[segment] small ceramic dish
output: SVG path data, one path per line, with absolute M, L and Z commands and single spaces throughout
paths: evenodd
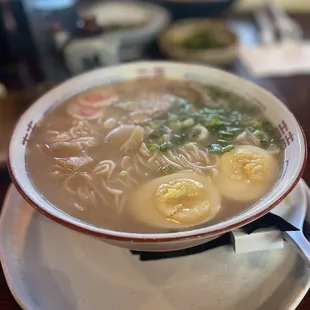
M 223 22 L 214 20 L 204 19 L 187 19 L 176 22 L 163 32 L 159 39 L 159 44 L 161 49 L 168 57 L 179 60 L 185 61 L 206 63 L 212 65 L 226 65 L 234 61 L 237 56 L 238 48 L 238 38 L 235 33 L 230 30 Z
M 82 12 L 88 15 L 92 15 L 96 17 L 97 23 L 105 29 L 107 33 L 113 33 L 115 39 L 120 40 L 120 60 L 125 61 L 136 59 L 141 56 L 146 45 L 154 40 L 161 31 L 167 26 L 170 21 L 170 15 L 167 10 L 155 4 L 136 1 L 108 1 L 106 2 L 101 2 L 90 6 Z
M 166 251 L 187 248 L 212 240 L 227 232 L 242 226 L 262 216 L 268 212 L 287 196 L 296 185 L 301 177 L 305 166 L 307 149 L 306 142 L 302 129 L 293 115 L 281 101 L 257 85 L 224 71 L 204 66 L 169 62 L 133 62 L 133 63 L 95 70 L 68 80 L 45 95 L 35 102 L 20 119 L 12 136 L 9 153 L 9 168 L 12 180 L 20 193 L 27 202 L 49 218 L 69 228 L 97 237 L 110 244 L 131 249 L 154 251 Z M 28 173 L 25 159 L 27 148 L 27 143 L 33 127 L 44 117 L 49 110 L 60 104 L 66 99 L 87 89 L 100 85 L 137 78 L 157 76 L 159 74 L 168 78 L 172 78 L 184 80 L 191 80 L 213 85 L 221 85 L 224 89 L 231 90 L 247 98 L 260 108 L 268 120 L 278 129 L 285 146 L 282 172 L 273 188 L 257 203 L 251 208 L 242 212 L 236 216 L 217 224 L 180 232 L 160 233 L 131 233 L 100 228 L 81 221 L 63 212 L 49 202 L 44 197 L 33 184 Z

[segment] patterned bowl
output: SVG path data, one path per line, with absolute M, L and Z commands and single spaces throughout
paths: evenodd
M 165 251 L 188 248 L 211 240 L 223 234 L 246 224 L 262 216 L 268 212 L 287 196 L 296 185 L 301 177 L 305 166 L 307 152 L 306 141 L 302 129 L 293 115 L 282 102 L 265 90 L 254 84 L 229 73 L 204 66 L 192 65 L 170 62 L 137 62 L 113 67 L 94 70 L 71 79 L 50 91 L 34 103 L 19 120 L 11 140 L 9 155 L 9 168 L 12 180 L 14 184 L 24 199 L 37 210 L 53 220 L 71 229 L 97 237 L 108 243 L 129 249 L 151 251 Z M 34 126 L 40 121 L 48 111 L 68 98 L 88 88 L 117 81 L 155 75 L 165 76 L 169 78 L 188 79 L 221 86 L 234 91 L 250 98 L 260 107 L 265 115 L 278 129 L 285 146 L 283 166 L 282 172 L 273 188 L 253 207 L 228 220 L 206 227 L 173 233 L 146 234 L 142 233 L 130 233 L 110 230 L 93 226 L 64 213 L 47 201 L 33 185 L 27 171 L 25 160 L 28 139 Z

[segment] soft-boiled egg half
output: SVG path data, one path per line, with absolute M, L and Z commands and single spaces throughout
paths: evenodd
M 165 228 L 179 228 L 193 226 L 205 222 L 215 216 L 220 208 L 220 196 L 217 190 L 207 176 L 203 176 L 190 172 L 184 172 L 182 173 L 176 173 L 157 178 L 141 186 L 132 196 L 130 200 L 130 209 L 133 216 L 140 221 L 148 225 Z
M 269 190 L 271 185 L 275 182 L 279 174 L 279 165 L 276 158 L 265 150 L 255 146 L 247 145 L 241 145 L 236 147 L 232 151 L 228 152 L 221 156 L 219 167 L 219 173 L 217 177 L 215 183 L 221 195 L 222 196 L 235 201 L 250 201 L 258 199 L 264 195 Z

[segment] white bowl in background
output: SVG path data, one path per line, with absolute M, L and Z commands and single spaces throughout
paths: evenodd
M 97 237 L 108 243 L 129 249 L 153 251 L 166 251 L 186 248 L 207 242 L 223 234 L 246 224 L 264 215 L 282 201 L 296 185 L 301 177 L 305 166 L 307 152 L 306 141 L 302 129 L 293 115 L 283 103 L 273 95 L 257 85 L 236 76 L 220 70 L 198 65 L 193 65 L 170 62 L 134 62 L 129 64 L 120 65 L 113 67 L 99 69 L 80 75 L 65 82 L 47 93 L 33 104 L 20 119 L 12 136 L 9 153 L 9 168 L 13 183 L 24 199 L 39 211 L 53 220 L 71 229 Z M 286 143 L 282 173 L 274 187 L 253 207 L 228 220 L 207 227 L 172 233 L 132 233 L 116 231 L 97 227 L 81 221 L 61 211 L 47 201 L 33 185 L 27 170 L 25 160 L 28 136 L 32 133 L 29 124 L 36 125 L 48 111 L 68 98 L 82 91 L 96 86 L 118 81 L 137 78 L 143 76 L 153 76 L 158 74 L 171 78 L 196 80 L 200 82 L 217 85 L 245 96 L 252 99 L 255 104 L 259 105 L 272 124 L 280 130 L 282 138 Z
M 138 27 L 134 29 L 127 29 L 115 31 L 114 34 L 115 39 L 120 40 L 121 44 L 120 51 L 120 57 L 121 61 L 125 61 L 137 59 L 142 56 L 145 48 L 149 43 L 155 40 L 158 35 L 170 22 L 170 14 L 166 9 L 153 3 L 149 3 L 136 1 L 109 1 L 93 4 L 95 5 L 88 5 L 87 9 L 83 10 L 83 13 L 95 16 L 99 25 L 106 26 L 117 21 L 120 23 L 135 23 L 144 22 L 143 27 Z

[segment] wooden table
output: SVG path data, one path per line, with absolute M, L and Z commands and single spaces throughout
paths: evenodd
M 308 144 L 310 145 L 310 75 L 297 76 L 284 78 L 274 78 L 256 79 L 250 76 L 237 60 L 237 63 L 230 69 L 237 74 L 245 77 L 259 84 L 272 92 L 276 95 L 289 107 L 303 127 L 306 135 Z M 0 273 L 0 310 L 15 310 L 20 309 L 11 294 L 6 283 L 2 270 Z M 304 29 L 306 37 L 310 38 L 310 15 L 299 15 L 295 17 Z M 298 310 L 310 310 L 310 291 L 297 309 Z M 0 203 L 2 203 L 8 186 L 2 177 L 0 180 Z M 310 166 L 308 163 L 303 177 L 308 184 L 310 184 Z M 239 24 L 244 31 L 248 25 L 249 19 L 239 18 L 235 20 L 242 23 Z M 257 34 L 253 34 L 253 37 L 250 36 L 250 40 L 257 40 Z M 66 310 L 64 309 L 54 309 L 57 310 Z

